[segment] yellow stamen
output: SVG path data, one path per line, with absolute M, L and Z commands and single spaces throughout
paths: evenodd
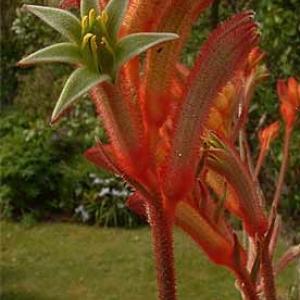
M 100 27 L 101 32 L 103 35 L 107 35 L 107 30 L 105 24 L 104 24 L 102 19 L 101 16 L 98 16 L 96 19 Z

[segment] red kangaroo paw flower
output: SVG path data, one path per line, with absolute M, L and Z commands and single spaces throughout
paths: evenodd
M 171 0 L 154 0 L 150 1 L 146 0 L 131 0 L 125 17 L 124 24 L 121 35 L 124 31 L 127 34 L 138 32 L 156 31 L 156 26 L 160 21 L 163 13 L 165 9 L 170 8 Z
M 279 133 L 280 125 L 278 121 L 277 121 L 273 123 L 259 132 L 259 139 L 261 147 L 264 151 L 268 151 L 271 143 L 277 137 Z
M 200 214 L 191 206 L 185 202 L 179 202 L 176 211 L 176 225 L 186 232 L 205 252 L 212 261 L 217 264 L 224 265 L 233 270 L 236 268 L 235 264 L 233 260 L 234 242 L 233 233 L 230 239 L 222 234 L 215 228 Z M 238 254 L 242 262 L 242 266 L 246 264 L 246 254 L 244 250 L 240 247 L 240 251 Z
M 257 27 L 252 18 L 253 14 L 248 12 L 237 15 L 217 28 L 203 46 L 195 66 L 189 77 L 184 102 L 178 109 L 174 122 L 174 131 L 172 135 L 172 143 L 170 153 L 166 164 L 163 168 L 161 175 L 164 193 L 173 201 L 179 201 L 193 187 L 195 180 L 194 178 L 199 159 L 199 154 L 201 142 L 201 135 L 204 123 L 218 93 L 221 89 L 233 76 L 236 70 L 240 68 L 245 62 L 250 51 L 257 44 L 258 38 Z
M 295 122 L 297 117 L 296 113 L 300 108 L 300 85 L 296 80 L 295 78 L 291 77 L 287 80 L 287 84 L 282 80 L 278 80 L 277 85 L 277 92 L 280 99 L 280 109 L 282 117 L 284 120 L 288 128 L 292 128 Z
M 145 150 L 143 140 L 143 129 L 142 124 L 136 114 L 134 113 L 130 103 L 126 102 L 121 93 L 122 88 L 118 85 L 113 85 L 107 83 L 98 86 L 92 90 L 91 95 L 98 112 L 101 116 L 112 146 L 113 154 L 117 160 L 122 169 L 126 170 L 130 174 L 135 174 L 135 176 L 139 173 L 144 172 L 145 164 L 144 157 L 145 159 Z M 140 164 L 133 163 L 137 159 L 139 159 Z
M 139 216 L 143 218 L 147 219 L 146 205 L 145 201 L 142 200 L 142 196 L 138 193 L 136 192 L 131 195 L 130 195 L 126 201 L 126 206 L 132 211 Z
M 257 234 L 261 239 L 266 232 L 268 225 L 267 219 L 260 204 L 259 197 L 254 182 L 250 175 L 248 170 L 240 159 L 234 148 L 226 141 L 221 139 L 214 135 L 211 141 L 211 147 L 207 151 L 207 155 L 206 160 L 207 166 L 219 174 L 225 177 L 228 183 L 234 190 L 237 196 L 235 199 L 238 201 L 239 210 L 240 210 L 245 227 L 250 236 L 254 236 Z
M 98 167 L 106 170 L 113 173 L 118 173 L 117 169 L 116 168 L 113 163 L 112 152 L 111 145 L 103 145 L 99 143 L 98 145 L 94 146 L 89 149 L 85 151 L 84 155 L 86 159 L 87 159 Z
M 73 7 L 78 8 L 80 7 L 80 0 L 62 0 L 59 5 L 59 7 L 64 9 L 68 9 Z
M 172 79 L 176 71 L 176 63 L 173 63 L 180 60 L 180 55 L 194 21 L 199 15 L 212 1 L 208 0 L 197 1 L 191 0 L 173 0 L 168 10 L 166 10 L 156 30 L 164 32 L 173 32 L 179 34 L 179 39 L 164 45 L 156 47 L 149 51 L 145 64 L 145 81 L 144 85 L 145 93 L 145 116 L 151 131 L 151 127 L 158 128 L 163 124 L 169 111 L 170 105 L 172 101 L 172 94 L 170 94 Z
M 215 172 L 211 169 L 207 169 L 205 176 L 205 179 L 206 183 L 210 186 L 219 198 L 223 196 L 225 192 L 225 187 L 226 179 L 222 176 Z M 229 185 L 227 185 L 226 190 L 227 188 L 227 193 L 226 191 L 227 196 L 224 204 L 227 209 L 232 213 L 237 216 L 237 217 L 242 218 L 243 214 L 240 207 L 239 203 L 237 199 L 237 196 L 233 188 Z

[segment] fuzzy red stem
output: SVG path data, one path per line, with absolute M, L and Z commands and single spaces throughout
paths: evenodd
M 273 214 L 277 212 L 277 210 L 279 203 L 280 198 L 282 191 L 284 180 L 285 174 L 288 166 L 289 148 L 290 140 L 292 132 L 292 128 L 290 127 L 286 127 L 285 130 L 284 140 L 283 151 L 283 159 L 281 165 L 279 176 L 277 182 L 276 189 L 272 204 L 272 208 L 270 216 L 270 220 L 274 219 L 273 218 Z
M 238 269 L 240 270 L 236 270 L 236 275 L 240 284 L 240 289 L 243 291 L 245 299 L 248 300 L 259 300 L 258 296 L 255 289 L 254 285 L 251 281 L 249 274 L 246 269 L 242 268 Z
M 255 168 L 254 176 L 256 180 L 258 176 L 264 161 L 266 156 L 266 150 L 263 148 L 261 148 L 260 151 L 257 161 Z
M 274 273 L 272 263 L 269 252 L 269 247 L 267 246 L 263 246 L 262 255 L 261 268 L 261 272 L 263 280 L 265 299 L 268 300 L 276 300 L 276 292 L 274 280 Z
M 161 203 L 157 201 L 156 202 L 152 201 L 148 208 L 149 219 L 151 226 L 152 236 L 152 240 L 156 269 L 159 297 L 160 300 L 176 300 L 175 268 L 174 267 L 173 244 L 172 225 L 168 217 L 164 211 Z

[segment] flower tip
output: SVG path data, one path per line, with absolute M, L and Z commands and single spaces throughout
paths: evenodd
M 294 77 L 290 77 L 287 81 L 282 80 L 278 80 L 277 83 L 277 91 L 281 104 L 280 106 L 281 114 L 286 124 L 289 128 L 292 128 L 297 116 L 295 111 L 299 110 L 300 104 L 300 96 L 299 92 L 300 88 L 300 85 Z
M 54 117 L 52 114 L 51 120 L 50 118 L 49 124 L 52 128 L 53 126 L 57 121 L 58 119 L 58 117 Z
M 52 126 L 57 123 L 60 118 L 63 114 L 64 112 L 57 113 L 59 112 L 57 112 L 56 108 L 55 108 L 51 116 L 50 120 L 49 125 Z
M 259 132 L 259 139 L 261 146 L 262 147 L 266 150 L 268 150 L 270 146 L 270 143 L 278 136 L 280 128 L 280 124 L 279 121 L 275 121 L 275 122 L 263 129 Z
M 23 65 L 23 63 L 21 59 L 20 61 L 16 62 L 15 65 L 17 67 L 22 67 Z
M 23 12 L 28 11 L 29 10 L 28 6 L 31 6 L 27 4 L 23 4 L 20 9 L 22 13 Z
M 22 58 L 21 60 L 15 63 L 15 66 L 18 67 L 27 67 L 30 65 L 26 62 L 26 58 Z
M 175 33 L 171 33 L 170 35 L 171 37 L 170 38 L 174 40 L 179 38 L 180 36 L 179 35 Z

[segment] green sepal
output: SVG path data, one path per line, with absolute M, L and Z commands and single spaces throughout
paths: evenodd
M 38 17 L 50 26 L 59 32 L 70 41 L 73 42 L 80 43 L 81 35 L 81 26 L 79 21 L 74 15 L 67 11 L 61 9 L 50 7 L 43 6 L 27 5 L 23 5 L 24 9 L 27 10 L 33 14 Z
M 105 9 L 104 12 L 107 13 L 108 19 L 106 26 L 107 30 L 107 31 L 113 39 L 116 39 L 116 37 L 123 19 L 126 9 L 128 5 L 128 0 L 110 0 Z
M 88 15 L 91 9 L 95 9 L 96 15 L 100 15 L 101 10 L 100 7 L 99 0 L 81 0 L 80 7 L 80 13 L 82 18 Z
M 22 59 L 17 65 L 28 65 L 42 63 L 60 62 L 64 63 L 75 64 L 79 64 L 83 63 L 83 61 L 79 47 L 71 43 L 58 43 L 42 49 Z
M 117 45 L 116 56 L 116 60 L 117 68 L 132 58 L 138 55 L 152 47 L 158 44 L 176 39 L 179 37 L 177 34 L 171 33 L 137 33 L 128 35 L 120 40 Z
M 62 113 L 74 103 L 79 97 L 83 95 L 96 85 L 104 81 L 110 81 L 110 77 L 105 74 L 100 74 L 92 71 L 86 67 L 82 67 L 75 70 L 71 75 L 67 81 L 62 91 L 59 99 L 56 105 L 51 118 L 51 123 L 53 123 L 60 117 Z

